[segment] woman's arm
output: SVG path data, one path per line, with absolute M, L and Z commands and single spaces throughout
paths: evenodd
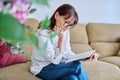
M 65 40 L 65 46 L 64 44 L 65 51 L 66 51 L 68 56 L 71 56 L 76 54 L 71 50 L 70 39 L 70 31 L 68 29 L 65 35 L 66 36 L 64 42 Z
M 63 41 L 64 40 L 60 39 L 59 38 L 58 43 L 59 52 L 62 53 L 62 51 Z
M 60 30 L 59 34 L 58 35 L 58 44 L 59 52 L 62 53 L 62 52 L 63 48 L 62 50 L 63 46 L 63 41 L 64 35 L 63 34 L 63 30 Z
M 51 63 L 55 64 L 59 64 L 62 60 L 63 55 L 59 52 L 59 49 L 57 49 L 55 50 L 53 45 L 50 40 L 48 40 L 48 38 L 47 37 L 43 35 L 40 35 L 38 36 L 39 40 L 39 45 L 42 49 L 43 45 L 47 42 L 46 41 L 48 41 L 47 43 L 47 47 L 45 52 L 44 55 L 41 56 L 43 57 Z

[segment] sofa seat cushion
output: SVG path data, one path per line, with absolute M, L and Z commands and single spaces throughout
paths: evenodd
M 93 49 L 95 49 L 99 54 L 100 52 L 100 57 L 98 58 L 101 58 L 111 56 L 116 56 L 118 53 L 120 47 L 120 43 L 116 43 L 104 42 L 95 42 L 90 44 Z
M 93 49 L 89 46 L 91 45 L 85 44 L 73 43 L 71 43 L 71 47 L 73 52 L 76 53 L 85 52 L 91 50 Z
M 108 63 L 100 61 L 97 61 L 93 62 L 87 62 L 83 63 L 83 65 L 90 79 L 91 80 L 120 80 L 120 76 L 119 78 L 120 74 L 120 70 L 118 66 Z
M 2 78 L 4 80 L 41 80 L 39 79 L 33 75 L 29 72 L 30 62 L 25 63 L 17 64 L 6 67 L 0 69 L 0 78 Z
M 102 61 L 103 61 L 114 64 L 120 67 L 120 57 L 118 56 L 109 56 L 111 57 L 106 57 L 99 59 Z

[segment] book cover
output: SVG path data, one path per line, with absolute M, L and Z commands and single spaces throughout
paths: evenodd
M 65 59 L 65 63 L 71 62 L 74 61 L 78 61 L 90 58 L 90 56 L 96 51 L 94 50 L 90 50 L 90 51 L 79 53 L 75 55 L 72 56 L 66 60 Z

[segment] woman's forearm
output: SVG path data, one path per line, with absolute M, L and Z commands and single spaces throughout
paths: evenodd
M 60 39 L 59 38 L 58 43 L 59 52 L 62 53 L 62 49 L 63 41 L 64 40 Z

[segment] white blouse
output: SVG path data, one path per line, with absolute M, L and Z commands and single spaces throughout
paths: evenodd
M 54 37 L 51 42 L 50 38 L 49 40 L 48 37 L 51 33 L 54 33 L 50 30 L 46 29 L 47 30 L 43 30 L 41 33 L 37 35 L 39 40 L 39 46 L 41 49 L 48 39 L 48 41 L 47 48 L 44 54 L 42 55 L 39 54 L 39 51 L 41 50 L 36 50 L 38 49 L 34 47 L 33 52 L 31 57 L 32 63 L 30 67 L 30 69 L 31 73 L 35 75 L 39 73 L 43 67 L 44 67 L 52 63 L 56 65 L 57 65 L 63 61 L 63 58 L 67 58 L 71 56 L 72 55 L 76 55 L 71 51 L 70 42 L 69 30 L 65 31 L 64 33 L 63 46 L 62 53 L 59 53 L 59 48 L 57 47 L 58 43 L 58 36 Z

